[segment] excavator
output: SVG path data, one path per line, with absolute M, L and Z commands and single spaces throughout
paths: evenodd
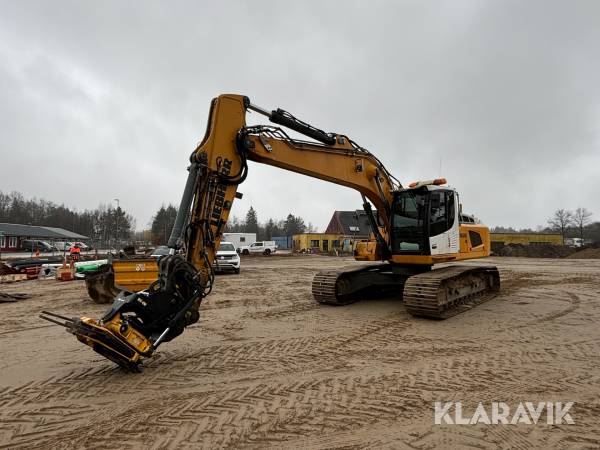
M 388 171 L 377 157 L 345 135 L 326 132 L 300 120 L 283 109 L 267 110 L 252 103 L 245 95 L 223 94 L 211 102 L 205 137 L 191 154 L 187 179 L 176 219 L 168 243 L 171 253 L 158 259 L 158 277 L 148 288 L 139 292 L 120 291 L 108 311 L 99 319 L 87 317 L 73 318 L 45 311 L 39 317 L 64 327 L 80 341 L 127 371 L 138 372 L 143 360 L 151 357 L 160 345 L 179 336 L 186 327 L 199 321 L 201 301 L 211 292 L 215 279 L 213 264 L 234 200 L 243 198 L 237 188 L 248 176 L 248 161 L 265 164 L 352 188 L 360 193 L 371 227 L 372 239 L 356 243 L 354 254 L 356 260 L 368 262 L 363 265 L 317 273 L 312 281 L 312 293 L 318 303 L 332 305 L 346 305 L 364 298 L 391 295 L 402 298 L 410 315 L 436 319 L 444 319 L 469 309 L 495 295 L 501 289 L 498 269 L 492 266 L 445 264 L 440 268 L 433 265 L 490 256 L 490 235 L 487 226 L 460 219 L 464 216 L 457 192 L 442 179 L 415 182 L 405 187 Z M 266 116 L 272 124 L 250 126 L 245 123 L 249 111 Z M 289 130 L 310 139 L 291 137 Z

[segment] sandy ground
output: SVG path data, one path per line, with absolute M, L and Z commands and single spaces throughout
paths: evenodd
M 241 275 L 220 275 L 214 291 L 203 304 L 201 321 L 172 342 L 165 344 L 141 374 L 126 374 L 79 343 L 65 331 L 36 317 L 44 309 L 76 316 L 85 314 L 96 317 L 105 309 L 88 301 L 82 282 L 31 281 L 0 286 L 3 292 L 30 292 L 33 297 L 16 304 L 0 304 L 0 448 L 240 448 L 478 448 L 600 448 L 600 261 L 501 258 L 482 261 L 499 266 L 504 286 L 500 295 L 475 309 L 442 322 L 411 318 L 397 299 L 371 300 L 344 307 L 319 306 L 313 302 L 309 285 L 316 270 L 354 263 L 349 259 L 307 256 L 245 259 Z M 575 401 L 571 412 L 575 425 L 434 425 L 434 401 L 462 401 L 465 408 L 500 400 L 514 408 L 524 401 Z

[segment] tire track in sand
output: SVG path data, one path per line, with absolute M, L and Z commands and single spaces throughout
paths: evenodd
M 447 395 L 454 396 L 463 392 L 492 391 L 503 398 L 534 392 L 539 383 L 540 367 L 547 366 L 548 383 L 559 389 L 565 385 L 564 374 L 554 372 L 552 363 L 556 358 L 552 351 L 507 351 L 494 354 L 481 350 L 479 354 L 431 361 L 419 367 L 398 368 L 398 364 L 369 368 L 350 376 L 332 376 L 326 373 L 288 374 L 264 380 L 259 377 L 229 385 L 206 386 L 206 390 L 191 388 L 186 393 L 150 384 L 147 388 L 157 389 L 157 397 L 139 399 L 130 405 L 91 405 L 88 412 L 80 408 L 77 426 L 70 426 L 72 417 L 67 416 L 65 421 L 52 420 L 41 410 L 25 411 L 21 416 L 23 421 L 10 437 L 14 447 L 30 444 L 32 438 L 49 446 L 70 442 L 92 448 L 102 448 L 102 442 L 110 442 L 110 436 L 126 434 L 130 447 L 153 444 L 160 448 L 186 446 L 232 446 L 261 443 L 274 444 L 290 439 L 298 439 L 305 433 L 311 434 L 326 431 L 348 430 L 358 425 L 398 420 L 431 411 L 432 402 Z M 579 361 L 600 357 L 600 352 L 594 342 L 575 343 L 580 350 Z M 36 417 L 43 417 L 46 428 L 37 429 Z M 109 406 L 113 412 L 109 418 L 101 411 Z M 154 442 L 147 442 L 148 436 L 154 436 Z M 68 409 L 70 404 L 66 401 L 63 408 Z M 129 394 L 135 398 L 135 390 Z

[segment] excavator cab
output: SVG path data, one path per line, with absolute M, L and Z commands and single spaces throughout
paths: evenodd
M 391 249 L 392 255 L 428 255 L 455 254 L 459 252 L 458 194 L 452 189 L 431 184 L 402 190 L 395 192 L 392 207 L 391 242 Z

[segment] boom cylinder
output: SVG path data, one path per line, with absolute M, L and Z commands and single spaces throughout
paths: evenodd
M 281 109 L 273 110 L 269 118 L 269 120 L 274 123 L 284 126 L 298 132 L 314 139 L 327 145 L 334 145 L 336 141 L 334 136 L 301 121 L 290 115 Z
M 194 193 L 196 189 L 199 167 L 199 163 L 191 163 L 188 176 L 178 211 L 170 237 L 167 244 L 169 248 L 176 249 L 180 248 L 183 228 L 190 210 L 193 199 Z
M 325 132 L 309 124 L 298 119 L 287 112 L 279 108 L 277 110 L 269 111 L 263 108 L 253 104 L 248 100 L 246 104 L 247 108 L 258 113 L 268 117 L 271 122 L 281 125 L 298 132 L 304 135 L 312 138 L 327 145 L 333 145 L 336 143 L 336 139 L 334 135 Z

